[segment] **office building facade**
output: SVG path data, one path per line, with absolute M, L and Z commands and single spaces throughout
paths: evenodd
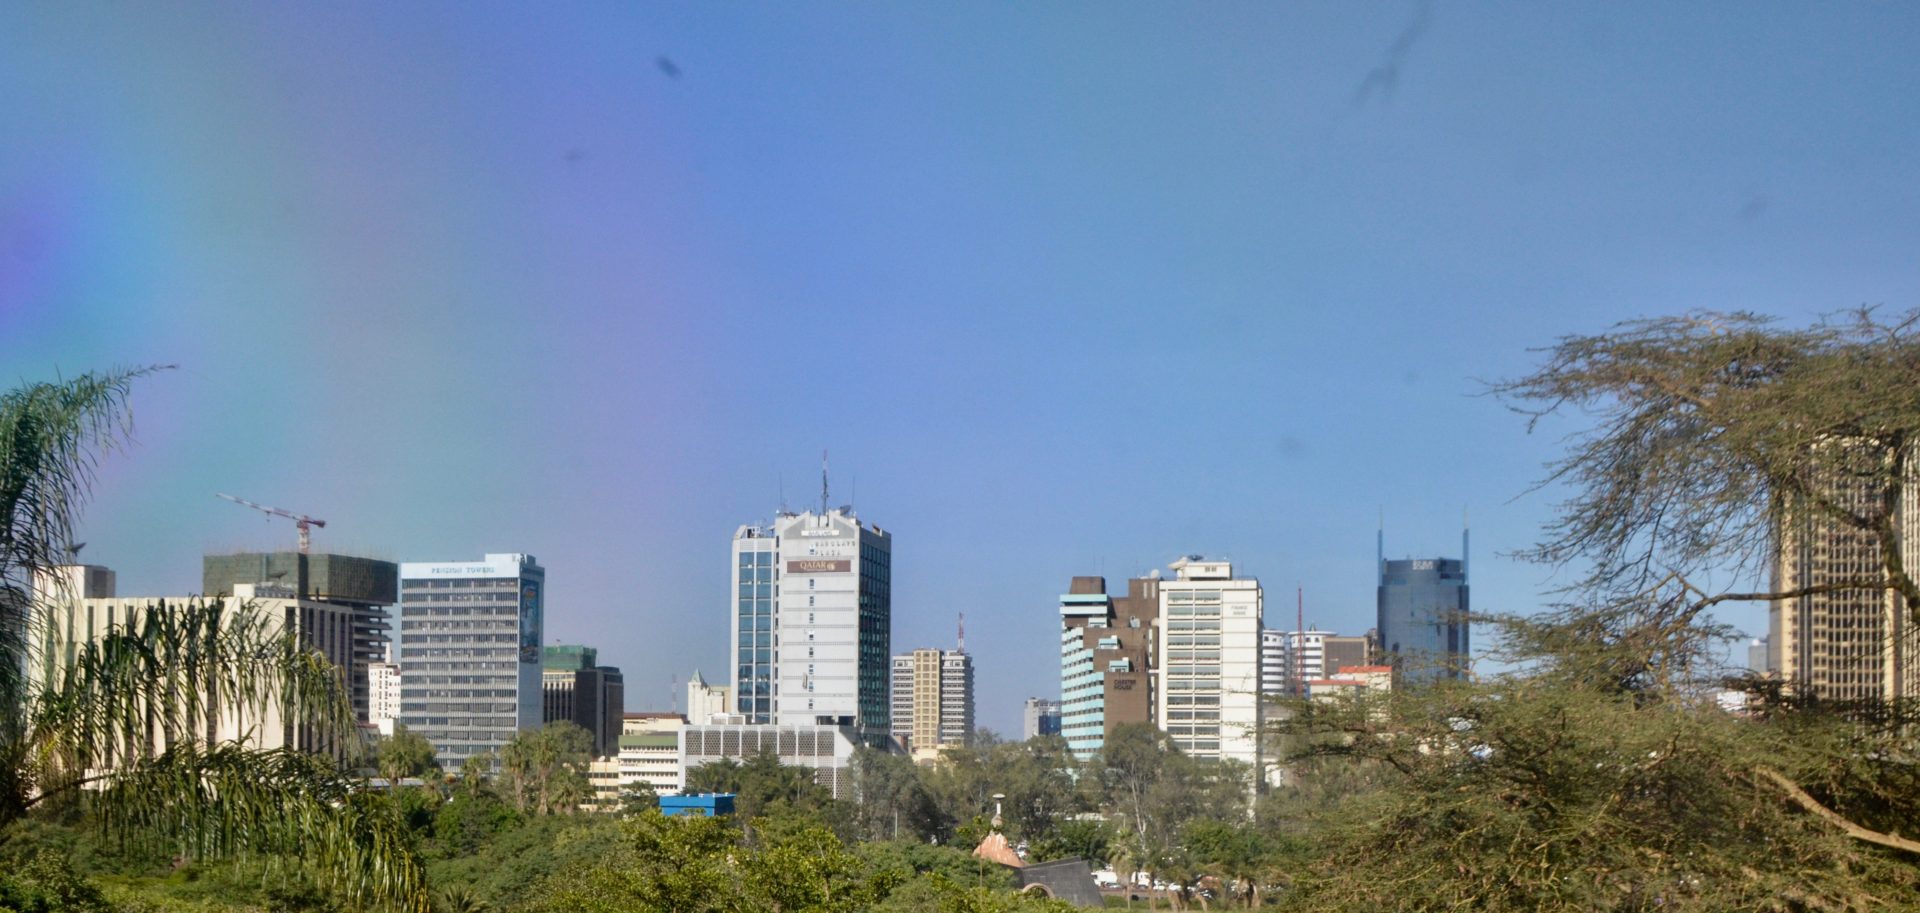
M 1315 630 L 1299 631 L 1263 630 L 1262 635 L 1262 692 L 1270 696 L 1303 696 L 1305 681 L 1324 677 L 1343 666 L 1361 666 L 1371 662 L 1371 638 L 1366 636 L 1350 636 Z
M 455 771 L 471 756 L 501 750 L 519 730 L 537 728 L 543 722 L 542 639 L 545 571 L 530 554 L 488 554 L 478 562 L 410 562 L 400 565 L 400 609 L 401 723 L 434 744 L 441 768 Z
M 890 730 L 889 667 L 891 636 L 891 533 L 873 525 L 863 525 L 849 506 L 819 512 L 783 513 L 768 527 L 740 526 L 733 538 L 731 631 L 734 656 L 731 684 L 738 711 L 747 722 L 792 725 L 856 725 L 880 734 Z
M 1385 560 L 1383 540 L 1377 550 L 1378 572 L 1377 594 L 1379 646 L 1386 664 L 1393 666 L 1399 681 L 1408 684 L 1432 683 L 1439 680 L 1464 678 L 1470 667 L 1470 602 L 1465 555 L 1467 544 L 1464 532 L 1462 559 L 1433 558 Z
M 1060 596 L 1061 664 L 1060 733 L 1077 759 L 1084 760 L 1099 753 L 1116 726 L 1154 723 L 1156 681 L 1153 675 L 1161 582 L 1156 576 L 1130 579 L 1125 596 L 1109 596 L 1103 576 L 1078 576 L 1071 579 L 1069 592 Z
M 1231 563 L 1191 556 L 1172 563 L 1174 578 L 1160 583 L 1157 724 L 1183 752 L 1193 757 L 1237 760 L 1262 770 L 1262 725 L 1265 720 L 1261 661 L 1263 592 L 1257 579 L 1234 577 Z
M 1026 699 L 1023 714 L 1023 740 L 1029 740 L 1041 736 L 1055 736 L 1061 734 L 1061 701 L 1030 697 Z
M 139 628 L 159 612 L 177 612 L 191 605 L 220 601 L 225 618 L 247 615 L 268 634 L 296 631 L 301 643 L 340 668 L 351 666 L 354 648 L 355 611 L 341 604 L 298 598 L 293 586 L 275 583 L 233 585 L 225 595 L 206 599 L 194 596 L 122 596 L 117 593 L 117 574 L 98 565 L 67 565 L 35 572 L 31 596 L 45 626 L 37 630 L 25 669 L 31 687 L 61 680 L 84 647 L 113 633 Z M 285 715 L 275 695 L 262 695 L 245 713 L 234 708 L 230 694 L 223 699 L 206 692 L 184 712 L 199 718 L 178 722 L 178 732 L 192 733 L 199 745 L 231 741 L 256 750 L 287 748 L 339 756 L 347 747 Z M 151 738 L 134 743 L 116 740 L 97 746 L 108 768 L 136 756 L 156 756 L 171 747 L 163 727 L 150 727 Z
M 617 753 L 624 711 L 624 680 L 619 668 L 598 665 L 596 648 L 579 645 L 549 645 L 542 649 L 543 722 L 569 721 L 586 730 L 591 738 L 593 757 L 610 757 Z
M 1920 645 L 1902 597 L 1893 589 L 1842 588 L 1769 603 L 1769 632 L 1765 642 L 1766 668 L 1794 692 L 1830 701 L 1890 701 L 1920 696 Z M 1861 579 L 1877 580 L 1886 576 L 1884 551 L 1876 534 L 1843 523 L 1822 512 L 1787 507 L 1778 523 L 1772 587 L 1776 593 L 1842 584 Z M 1903 565 L 1913 575 L 1920 566 L 1920 486 L 1909 481 L 1899 494 L 1890 519 Z M 1821 492 L 1835 507 L 1865 518 L 1881 514 L 1875 485 L 1827 481 Z
M 303 554 L 293 551 L 245 552 L 204 556 L 202 592 L 210 596 L 231 595 L 238 584 L 289 586 L 302 599 L 339 605 L 353 616 L 352 653 L 342 668 L 347 677 L 358 722 L 372 723 L 370 666 L 386 659 L 390 629 L 388 608 L 396 603 L 399 566 L 391 561 L 337 554 Z
M 891 690 L 891 732 L 914 752 L 970 745 L 974 724 L 974 674 L 970 656 L 959 650 L 920 649 L 893 658 Z

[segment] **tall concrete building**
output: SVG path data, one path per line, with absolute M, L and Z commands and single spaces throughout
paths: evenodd
M 204 599 L 196 596 L 122 596 L 117 593 L 117 577 L 110 569 L 95 565 L 68 565 L 37 571 L 30 583 L 35 608 L 48 624 L 37 636 L 24 670 L 34 686 L 54 681 L 67 670 L 82 647 L 111 633 L 145 624 L 156 612 L 175 611 Z M 354 649 L 354 610 L 342 604 L 299 598 L 291 585 L 275 583 L 233 585 L 225 595 L 225 617 L 248 614 L 268 632 L 296 631 L 303 645 L 319 653 L 336 666 L 349 667 Z M 230 708 L 232 701 L 203 694 L 193 712 L 207 715 L 179 726 L 201 742 L 237 742 L 258 750 L 282 748 L 336 754 L 346 748 L 282 713 L 280 703 L 270 694 L 246 714 Z M 150 738 L 127 743 L 116 739 L 99 746 L 109 767 L 133 756 L 162 754 L 171 745 L 161 728 L 150 728 Z M 230 709 L 207 711 L 199 708 L 220 708 L 223 699 Z M 148 707 L 150 719 L 157 708 Z
M 1045 735 L 1059 735 L 1061 731 L 1061 701 L 1029 697 L 1025 703 L 1023 715 L 1023 740 L 1028 740 Z
M 392 736 L 400 711 L 400 670 L 398 664 L 391 661 L 390 654 L 382 657 L 382 661 L 368 664 L 367 675 L 369 686 L 369 705 L 368 720 L 382 736 Z
M 542 649 L 543 722 L 569 721 L 586 730 L 592 738 L 593 757 L 611 757 L 617 753 L 624 711 L 624 680 L 619 668 L 598 665 L 596 648 L 579 645 L 550 645 Z
M 395 603 L 399 566 L 390 561 L 337 554 L 304 554 L 294 551 L 246 552 L 204 556 L 202 592 L 209 596 L 231 595 L 240 584 L 277 584 L 289 587 L 304 600 L 339 605 L 353 615 L 352 652 L 342 667 L 347 676 L 358 721 L 372 723 L 369 667 L 384 660 L 389 642 L 389 607 Z
M 1398 680 L 1411 685 L 1465 677 L 1470 662 L 1469 597 L 1466 555 L 1468 534 L 1462 533 L 1462 559 L 1433 558 L 1389 560 L 1384 557 L 1384 533 L 1377 547 L 1378 585 L 1377 595 L 1379 644 L 1384 660 L 1394 668 Z
M 892 734 L 903 739 L 913 752 L 963 746 L 970 743 L 974 725 L 974 673 L 970 655 L 958 650 L 918 649 L 892 659 Z
M 1108 596 L 1103 576 L 1072 577 L 1068 593 L 1060 595 L 1061 635 L 1060 733 L 1077 759 L 1084 760 L 1100 752 L 1116 727 L 1128 724 L 1152 724 L 1155 718 L 1154 661 L 1161 581 L 1156 577 L 1131 578 L 1125 596 Z
M 1840 589 L 1770 603 L 1766 668 L 1794 691 L 1832 701 L 1885 701 L 1920 696 L 1920 645 L 1901 596 L 1894 590 Z M 1788 508 L 1776 531 L 1777 553 L 1771 587 L 1778 592 L 1885 576 L 1883 549 L 1874 534 L 1842 523 L 1821 512 Z M 1913 574 L 1920 565 L 1920 485 L 1910 482 L 1902 488 L 1892 519 L 1903 565 Z M 1837 508 L 1872 518 L 1881 511 L 1871 486 L 1828 483 L 1824 494 Z
M 747 722 L 792 725 L 855 725 L 875 734 L 888 732 L 891 706 L 888 698 L 891 621 L 891 534 L 876 525 L 863 525 L 850 507 L 824 508 L 820 512 L 782 513 L 770 527 L 741 526 L 734 535 L 732 549 L 732 687 L 738 711 Z
M 1171 564 L 1175 577 L 1159 584 L 1158 725 L 1182 751 L 1193 757 L 1239 760 L 1261 771 L 1264 711 L 1261 658 L 1262 587 L 1256 579 L 1234 577 L 1232 563 L 1189 556 Z
M 501 750 L 521 729 L 537 728 L 543 722 L 542 639 L 545 571 L 530 554 L 488 554 L 479 562 L 410 562 L 400 565 L 400 609 L 401 723 L 434 744 L 441 768 L 456 771 L 469 756 Z

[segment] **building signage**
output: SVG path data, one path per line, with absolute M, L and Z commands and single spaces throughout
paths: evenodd
M 1435 564 L 1434 560 L 1428 559 L 1422 559 L 1412 561 L 1411 569 L 1415 571 L 1427 571 L 1434 570 Z
M 490 577 L 515 576 L 518 570 L 508 571 L 494 565 L 486 564 L 478 565 L 450 566 L 433 566 L 428 569 L 428 573 L 432 575 L 446 575 L 472 577 Z
M 790 574 L 847 573 L 852 571 L 850 559 L 792 559 L 787 562 L 786 572 Z

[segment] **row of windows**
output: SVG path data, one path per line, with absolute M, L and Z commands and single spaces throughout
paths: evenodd
M 404 634 L 401 639 L 403 644 L 438 643 L 489 644 L 497 643 L 512 644 L 520 640 L 518 633 L 488 634 L 476 634 L 462 633 L 460 634 Z
M 410 678 L 417 673 L 433 671 L 516 671 L 520 664 L 516 661 L 509 662 L 503 661 L 488 662 L 482 661 L 463 661 L 423 659 L 409 663 L 403 674 Z
M 423 604 L 452 603 L 482 603 L 495 604 L 505 602 L 518 603 L 518 594 L 509 592 L 507 593 L 471 593 L 419 594 L 403 599 L 403 609 Z
M 428 621 L 410 620 L 402 622 L 401 630 L 518 630 L 518 620 L 489 621 L 464 619 L 460 621 Z
M 472 713 L 514 713 L 518 709 L 514 703 L 435 703 L 431 704 L 415 702 L 402 704 L 402 712 L 417 713 L 445 713 L 449 714 Z
M 402 607 L 402 618 L 414 618 L 436 616 L 466 618 L 517 618 L 519 613 L 516 605 L 488 606 L 428 607 L 409 605 Z
M 505 743 L 511 741 L 516 732 L 513 728 L 502 730 L 444 730 L 416 729 L 415 731 L 437 747 L 450 754 L 465 754 L 475 752 L 478 747 L 453 743 L 470 742 L 487 743 Z M 446 718 L 437 718 L 437 722 L 429 722 L 421 725 L 447 725 Z
M 1220 702 L 1220 695 L 1169 695 L 1166 702 L 1170 705 L 1183 706 L 1187 705 L 1198 706 L 1218 706 Z
M 402 689 L 403 699 L 412 700 L 437 699 L 468 699 L 488 697 L 501 697 L 512 698 L 517 697 L 518 689 L 508 688 L 503 689 L 495 688 L 440 689 L 408 687 Z
M 401 654 L 403 658 L 433 658 L 437 657 L 460 658 L 492 658 L 513 654 L 512 648 L 486 648 L 472 649 L 420 647 L 422 648 L 403 648 Z M 418 635 L 403 637 L 403 643 L 413 642 Z M 476 637 L 472 640 L 484 640 L 484 637 Z M 511 642 L 517 639 L 509 637 L 506 641 Z M 493 666 L 481 666 L 480 668 L 493 668 Z M 506 664 L 510 667 L 514 664 Z

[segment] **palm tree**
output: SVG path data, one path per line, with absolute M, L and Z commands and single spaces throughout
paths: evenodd
M 46 571 L 72 561 L 73 524 L 101 457 L 122 444 L 132 428 L 127 402 L 132 383 L 150 369 L 81 376 L 65 382 L 32 384 L 0 395 L 0 703 L 0 828 L 43 806 L 85 802 L 111 834 L 124 841 L 163 843 L 188 856 L 211 858 L 263 855 L 309 871 L 358 906 L 425 912 L 429 907 L 423 873 L 398 814 L 383 798 L 357 789 L 340 761 L 358 747 L 349 698 L 340 672 L 281 620 L 216 601 L 152 607 L 96 638 L 71 638 L 61 593 L 34 595 L 61 578 Z M 334 749 L 331 754 L 249 748 L 247 738 L 217 739 L 215 722 L 254 719 L 293 721 L 310 743 Z

